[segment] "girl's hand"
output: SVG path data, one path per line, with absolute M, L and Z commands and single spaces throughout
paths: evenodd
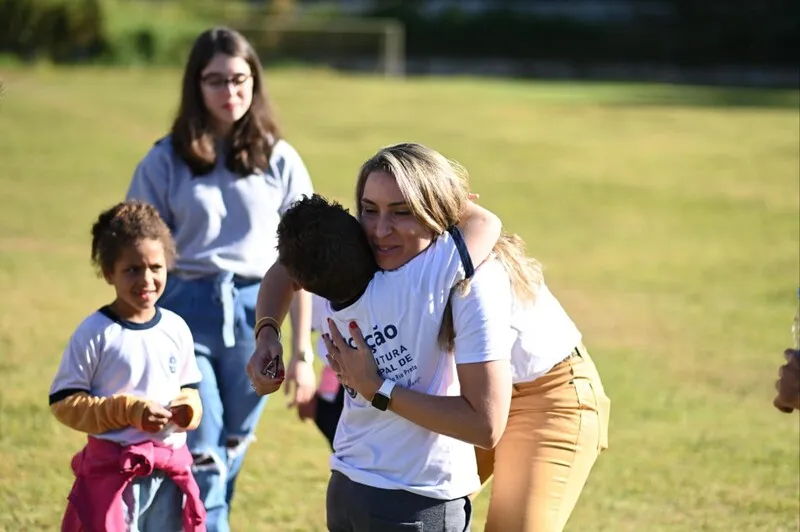
M 148 402 L 143 411 L 141 424 L 144 431 L 152 433 L 160 432 L 172 418 L 172 413 L 168 410 L 160 405 L 152 402 Z

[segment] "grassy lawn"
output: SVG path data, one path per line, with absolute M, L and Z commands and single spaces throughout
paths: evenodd
M 800 176 L 798 94 L 653 86 L 583 85 L 433 78 L 397 81 L 296 70 L 267 73 L 286 135 L 304 157 L 319 191 L 350 205 L 357 166 L 382 145 L 407 140 L 422 141 L 465 164 L 482 203 L 501 214 L 508 228 L 525 237 L 531 253 L 545 263 L 547 281 L 583 331 L 612 401 L 611 448 L 598 462 L 567 529 L 574 531 L 797 531 L 800 526 L 800 420 L 772 409 L 773 384 L 783 348 L 789 345 L 798 279 Z M 72 478 L 67 464 L 85 438 L 58 424 L 47 410 L 47 392 L 65 342 L 81 319 L 111 297 L 111 290 L 94 277 L 89 263 L 89 228 L 97 213 L 123 196 L 135 164 L 167 129 L 178 98 L 180 72 L 174 70 L 18 69 L 0 70 L 6 92 L 0 98 L 0 289 L 7 301 L 0 318 L 0 531 L 57 530 Z M 242 474 L 233 511 L 234 530 L 311 531 L 324 530 L 324 495 L 328 476 L 326 443 L 311 424 L 301 424 L 280 395 L 271 399 Z M 474 530 L 481 530 L 487 498 L 478 500 Z

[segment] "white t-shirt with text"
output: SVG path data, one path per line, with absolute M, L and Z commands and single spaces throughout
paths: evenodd
M 455 396 L 460 394 L 456 364 L 508 359 L 510 350 L 485 341 L 495 335 L 477 335 L 472 346 L 465 344 L 455 355 L 442 351 L 437 341 L 445 306 L 453 286 L 465 277 L 461 253 L 467 253 L 462 241 L 460 250 L 451 234 L 445 233 L 437 238 L 428 249 L 397 270 L 377 273 L 362 296 L 354 304 L 340 310 L 327 309 L 338 329 L 351 345 L 355 346 L 349 332 L 350 320 L 357 323 L 373 353 L 381 375 L 396 382 L 398 386 L 431 395 Z M 400 489 L 436 499 L 450 500 L 466 496 L 479 488 L 474 449 L 471 444 L 430 431 L 389 411 L 381 411 L 352 389 L 347 389 L 344 408 L 335 436 L 331 467 L 358 483 L 382 489 Z M 508 320 L 500 318 L 501 327 L 508 328 Z

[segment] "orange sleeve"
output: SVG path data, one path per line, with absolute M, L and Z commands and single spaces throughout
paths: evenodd
M 195 430 L 199 425 L 202 415 L 202 402 L 201 402 L 198 389 L 186 387 L 181 389 L 180 395 L 170 403 L 170 406 L 174 406 L 185 405 L 189 407 L 191 411 L 191 416 L 189 425 L 184 430 Z
M 51 412 L 63 424 L 75 430 L 91 434 L 97 434 L 132 426 L 142 431 L 141 421 L 144 409 L 147 403 L 143 400 L 126 394 L 113 395 L 109 397 L 97 397 L 84 392 L 77 392 L 50 405 Z

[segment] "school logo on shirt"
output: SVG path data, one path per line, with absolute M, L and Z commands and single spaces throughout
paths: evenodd
M 177 358 L 173 355 L 171 355 L 169 359 L 169 369 L 170 373 L 175 374 L 177 371 Z
M 413 355 L 400 341 L 397 327 L 391 324 L 381 328 L 377 325 L 373 326 L 371 333 L 364 336 L 365 342 L 372 352 L 377 365 L 379 375 L 410 388 L 419 383 L 420 379 L 416 372 L 418 368 Z M 355 398 L 357 393 L 354 389 L 344 386 L 350 398 Z M 357 347 L 353 338 L 349 337 L 346 342 L 355 350 Z
M 371 333 L 363 337 L 366 343 L 372 350 L 375 354 L 377 348 L 396 338 L 398 334 L 398 330 L 396 326 L 391 324 L 381 329 L 379 329 L 378 325 L 373 326 Z M 348 344 L 354 349 L 358 349 L 352 337 L 347 338 Z

